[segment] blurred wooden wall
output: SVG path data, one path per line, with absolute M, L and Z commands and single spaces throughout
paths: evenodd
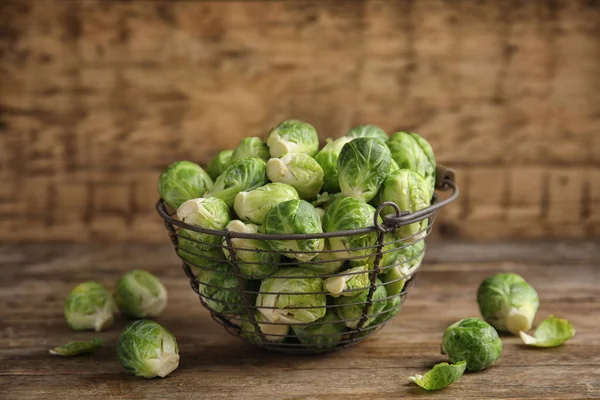
M 401 129 L 417 130 L 431 142 L 440 161 L 456 168 L 462 192 L 460 201 L 439 214 L 438 237 L 482 239 L 549 237 L 600 237 L 600 1 L 583 1 L 317 1 L 69 1 L 17 0 L 0 2 L 0 241 L 55 241 L 130 240 L 167 242 L 167 234 L 154 210 L 157 177 L 162 167 L 179 158 L 205 163 L 219 150 L 232 147 L 246 135 L 263 135 L 278 121 L 292 117 L 310 121 L 323 136 L 339 136 L 355 124 L 374 122 L 390 132 Z

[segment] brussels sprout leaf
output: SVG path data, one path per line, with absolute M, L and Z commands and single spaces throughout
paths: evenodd
M 419 386 L 426 390 L 433 391 L 442 389 L 448 386 L 460 378 L 466 370 L 466 361 L 460 361 L 455 364 L 441 363 L 436 365 L 429 371 L 422 375 L 417 375 L 409 377 L 410 381 L 415 383 Z
M 64 345 L 49 350 L 50 354 L 54 355 L 65 356 L 73 356 L 91 352 L 96 349 L 103 346 L 103 341 L 100 339 L 93 339 L 89 341 L 72 341 Z
M 534 336 L 529 335 L 521 330 L 520 334 L 521 338 L 525 344 L 538 347 L 556 347 L 561 345 L 570 339 L 575 335 L 575 330 L 569 321 L 555 317 L 554 315 L 551 315 L 538 326 L 535 331 Z

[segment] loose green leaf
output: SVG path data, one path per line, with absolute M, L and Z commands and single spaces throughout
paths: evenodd
M 550 315 L 547 319 L 542 322 L 535 330 L 534 337 L 522 331 L 520 333 L 521 338 L 525 344 L 537 347 L 556 347 L 561 345 L 570 339 L 575 335 L 575 330 L 569 321 L 555 317 L 554 315 Z
M 443 389 L 453 383 L 461 377 L 465 371 L 466 367 L 466 361 L 460 361 L 455 364 L 441 363 L 436 365 L 429 371 L 422 375 L 417 375 L 409 377 L 410 381 L 415 383 L 424 389 L 431 391 Z
M 100 339 L 93 339 L 89 341 L 72 341 L 64 345 L 49 350 L 50 354 L 62 356 L 73 356 L 81 354 L 89 353 L 98 348 L 103 346 L 103 341 Z

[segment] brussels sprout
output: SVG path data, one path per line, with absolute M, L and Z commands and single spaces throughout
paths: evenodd
M 267 146 L 260 138 L 256 137 L 248 137 L 243 139 L 233 152 L 231 159 L 232 162 L 253 157 L 262 159 L 266 162 L 269 158 L 269 150 Z
M 401 132 L 397 132 L 388 140 L 387 145 L 391 151 L 392 157 L 397 163 L 401 169 L 409 169 L 418 173 L 425 179 L 430 199 L 433 194 L 435 184 L 436 162 L 433 151 L 429 143 L 419 135 L 415 133 Z
M 338 180 L 338 168 L 337 163 L 340 152 L 345 144 L 353 140 L 351 137 L 342 137 L 332 141 L 331 139 L 327 139 L 327 143 L 314 157 L 323 170 L 324 172 L 324 181 L 322 190 L 323 190 L 331 194 L 340 192 L 340 188 Z
M 384 307 L 380 315 L 376 316 L 373 320 L 371 326 L 377 326 L 386 322 L 394 316 L 400 311 L 401 307 L 401 297 L 386 291 L 388 298 Z
M 294 333 L 300 342 L 311 347 L 322 348 L 330 348 L 335 346 L 342 341 L 342 335 L 345 330 L 345 325 L 341 323 L 338 314 L 332 309 L 328 309 L 324 317 L 315 322 L 305 325 L 291 325 Z
M 233 207 L 235 196 L 242 191 L 248 191 L 260 187 L 267 183 L 266 172 L 266 165 L 264 161 L 258 158 L 249 158 L 233 162 L 216 180 L 211 190 L 204 194 L 204 197 L 215 197 L 223 199 L 229 208 Z
M 140 377 L 149 378 L 153 378 L 157 376 L 164 378 L 176 369 L 179 364 L 178 346 L 174 335 L 168 330 L 152 320 L 137 320 L 128 325 L 119 337 L 117 344 L 117 356 L 122 366 L 129 371 Z
M 368 307 L 367 314 L 369 316 L 362 326 L 364 328 L 368 327 L 380 313 L 384 311 L 387 303 L 386 299 L 387 295 L 386 291 L 381 281 L 377 279 L 376 284 L 376 288 L 372 296 L 373 306 L 367 305 L 368 294 L 369 290 L 360 291 L 356 296 L 341 296 L 334 299 L 337 311 L 340 318 L 345 321 L 345 325 L 351 329 L 356 329 L 362 317 L 364 308 Z
M 322 219 L 325 213 L 325 210 L 323 208 L 319 207 L 315 207 L 315 209 L 320 218 Z
M 359 138 L 363 137 L 376 138 L 381 140 L 385 143 L 388 139 L 388 136 L 384 130 L 374 125 L 361 125 L 353 128 L 346 133 L 346 137 L 353 138 Z
M 277 270 L 280 259 L 280 254 L 273 252 L 264 240 L 240 238 L 232 238 L 231 242 L 235 252 L 236 258 L 241 274 L 246 277 L 259 279 L 271 274 Z M 258 226 L 251 224 L 246 224 L 239 220 L 233 220 L 225 227 L 229 231 L 254 234 L 258 233 Z M 226 257 L 229 257 L 229 250 L 224 246 L 228 245 L 223 237 L 223 250 Z
M 112 295 L 100 284 L 93 281 L 89 281 L 78 285 L 71 291 L 65 303 L 64 314 L 68 324 L 73 330 L 89 330 L 93 329 L 97 332 L 104 330 L 111 326 L 113 322 L 113 314 L 115 310 L 115 304 Z
M 463 360 L 467 362 L 467 370 L 472 371 L 480 371 L 494 364 L 500 356 L 502 351 L 502 343 L 495 329 L 490 325 L 484 321 L 478 318 L 468 318 L 459 321 L 451 325 L 445 330 L 442 341 L 442 352 L 448 355 L 453 364 Z
M 330 194 L 325 192 L 317 195 L 316 199 L 310 203 L 315 207 L 321 207 L 324 211 L 335 201 L 347 197 L 340 193 Z
M 373 226 L 374 221 L 375 209 L 371 206 L 360 199 L 351 197 L 345 197 L 334 201 L 327 209 L 323 218 L 323 227 L 326 232 L 333 232 L 358 229 Z M 350 236 L 332 237 L 328 239 L 330 248 L 339 251 L 333 254 L 339 258 L 353 258 L 358 263 L 367 261 L 367 257 L 359 258 L 362 256 L 367 256 L 374 252 L 375 248 L 358 249 L 365 247 L 374 246 L 377 240 L 377 232 L 368 232 L 370 233 L 355 234 Z
M 269 133 L 267 141 L 271 157 L 278 158 L 290 153 L 303 153 L 312 156 L 318 151 L 319 145 L 319 140 L 317 132 L 314 127 L 307 123 L 297 120 L 287 120 L 274 127 Z
M 298 153 L 291 153 L 279 158 L 271 158 L 268 162 L 266 168 L 266 172 L 269 179 L 274 182 L 279 182 L 288 184 L 295 188 L 301 199 L 307 200 L 315 198 L 319 193 L 322 187 L 324 174 L 323 170 L 319 164 L 309 155 Z
M 281 269 L 271 277 L 262 281 L 259 294 L 256 300 L 256 306 L 268 322 L 297 323 L 310 323 L 323 317 L 326 312 L 326 295 L 314 293 L 322 292 L 322 281 L 315 272 L 304 268 L 290 267 Z
M 208 250 L 205 250 L 205 245 L 199 243 L 191 236 L 190 231 L 182 230 L 179 233 L 177 254 L 181 257 L 197 276 L 201 271 L 207 268 L 212 268 L 224 265 L 228 265 L 224 254 L 220 247 L 214 247 Z
M 330 275 L 335 273 L 343 267 L 344 261 L 337 258 L 334 252 L 327 252 L 331 250 L 327 241 L 325 243 L 321 253 L 320 253 L 314 258 L 310 261 L 305 263 L 300 263 L 299 266 L 303 268 L 307 268 L 314 271 L 320 275 Z
M 245 222 L 251 222 L 255 224 L 263 224 L 266 213 L 273 207 L 282 202 L 295 199 L 300 199 L 298 193 L 294 187 L 284 183 L 270 183 L 256 189 L 246 192 L 241 192 L 236 195 L 234 203 L 234 209 L 239 218 Z
M 390 296 L 399 294 L 403 290 L 406 280 L 420 265 L 425 253 L 425 242 L 422 240 L 414 244 L 407 245 L 400 242 L 400 246 L 395 249 L 390 249 L 387 247 L 395 244 L 384 246 L 384 252 L 389 251 L 391 253 L 386 253 L 382 259 L 382 266 L 383 274 L 382 279 Z
M 485 320 L 497 330 L 501 332 L 510 332 L 516 335 L 521 331 L 527 331 L 531 329 L 533 321 L 539 305 L 539 300 L 537 292 L 519 275 L 512 273 L 501 273 L 486 278 L 479 287 L 477 297 L 478 302 L 481 313 Z
M 202 228 L 216 230 L 223 230 L 230 220 L 229 210 L 224 201 L 219 198 L 213 197 L 207 198 L 198 198 L 189 200 L 185 202 L 178 208 L 177 213 L 178 219 L 186 224 Z M 186 232 L 190 238 L 196 240 L 195 247 L 201 250 L 212 250 L 220 241 L 220 237 L 216 235 L 203 233 L 182 229 L 179 234 Z
M 378 204 L 389 201 L 396 203 L 401 211 L 414 212 L 429 206 L 431 197 L 424 179 L 417 173 L 407 169 L 401 169 L 389 174 L 385 179 L 380 194 L 375 201 Z M 398 227 L 395 233 L 398 237 L 407 238 L 419 239 L 425 234 L 424 230 L 428 227 L 428 219 L 408 225 Z M 393 214 L 394 210 L 388 206 L 383 208 L 381 215 Z M 422 233 L 417 235 L 420 231 Z
M 167 303 L 167 292 L 160 280 L 151 273 L 141 270 L 133 270 L 123 275 L 117 282 L 115 294 L 115 299 L 119 309 L 129 316 L 134 318 L 157 317 L 162 313 Z
M 552 347 L 556 347 L 561 345 L 570 339 L 575 335 L 575 330 L 569 321 L 551 315 L 546 319 L 536 329 L 533 337 L 522 331 L 520 333 L 521 338 L 525 344 L 537 347 L 543 347 L 547 348 Z
M 359 290 L 368 290 L 370 283 L 368 270 L 368 266 L 359 266 L 344 271 L 338 275 L 330 277 L 324 280 L 324 287 L 332 297 L 345 296 L 353 296 L 357 295 Z
M 232 158 L 233 150 L 223 150 L 216 155 L 210 162 L 207 168 L 207 172 L 214 182 L 224 171 L 227 168 L 232 164 Z
M 267 212 L 264 220 L 263 231 L 267 234 L 315 234 L 322 233 L 321 221 L 314 207 L 304 200 L 290 200 L 279 204 Z M 274 250 L 284 252 L 287 257 L 294 258 L 304 262 L 309 261 L 317 256 L 317 252 L 321 251 L 324 246 L 324 239 L 303 239 L 299 240 L 267 240 L 268 245 Z
M 53 355 L 66 356 L 64 357 L 74 356 L 91 352 L 98 348 L 103 346 L 103 341 L 100 339 L 93 339 L 89 341 L 72 341 L 64 345 L 49 350 L 49 353 Z
M 349 196 L 358 197 L 368 202 L 375 197 L 389 171 L 391 160 L 391 155 L 389 150 L 385 144 L 381 140 L 373 138 L 358 138 L 344 145 L 340 153 L 337 164 L 339 177 L 339 185 L 344 196 Z
M 392 159 L 390 165 L 388 172 L 388 174 L 400 169 L 399 165 L 398 165 L 394 159 Z
M 182 203 L 190 199 L 201 197 L 213 187 L 213 182 L 209 175 L 198 165 L 189 161 L 179 161 L 171 164 L 163 171 L 159 179 L 158 188 L 161 197 L 167 205 L 173 209 L 179 208 Z
M 210 269 L 199 269 L 197 272 L 197 280 L 199 287 L 199 292 L 207 306 L 213 311 L 220 314 L 235 315 L 243 313 L 245 311 L 242 297 L 237 280 L 230 265 L 223 264 Z M 254 281 L 244 280 L 244 290 L 250 292 L 255 291 L 257 286 Z M 255 294 L 248 293 L 247 295 L 253 297 Z M 254 298 L 248 299 L 252 303 Z
M 436 365 L 430 370 L 423 375 L 416 375 L 409 377 L 409 381 L 413 382 L 422 388 L 429 391 L 440 390 L 448 386 L 456 381 L 464 374 L 466 367 L 466 361 L 460 361 L 455 364 L 451 365 L 447 363 L 440 363 Z
M 283 342 L 289 334 L 290 326 L 282 323 L 272 323 L 270 324 L 260 323 L 265 321 L 261 313 L 257 311 L 255 314 L 255 318 L 261 331 L 264 335 L 264 339 L 269 342 Z M 241 336 L 251 343 L 257 344 L 259 345 L 264 343 L 254 326 L 246 317 L 242 317 L 240 326 L 241 330 Z

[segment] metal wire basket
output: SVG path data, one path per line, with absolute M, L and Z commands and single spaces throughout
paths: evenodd
M 156 203 L 156 210 L 163 219 L 194 293 L 198 294 L 204 307 L 210 311 L 212 318 L 223 326 L 230 333 L 248 342 L 270 350 L 287 353 L 324 353 L 358 343 L 384 326 L 399 310 L 410 289 L 413 285 L 425 251 L 425 239 L 431 231 L 436 211 L 455 200 L 459 192 L 452 169 L 437 165 L 436 189 L 442 191 L 451 190 L 451 194 L 443 201 L 434 193 L 430 207 L 411 213 L 403 211 L 395 204 L 387 202 L 376 208 L 374 226 L 350 231 L 329 232 L 317 234 L 280 234 L 243 233 L 226 230 L 211 230 L 190 225 L 175 219 L 161 199 Z M 365 267 L 356 272 L 346 270 L 330 273 L 295 275 L 293 279 L 326 280 L 334 276 L 360 276 L 369 277 L 364 286 L 343 291 L 344 300 L 334 299 L 320 282 L 316 291 L 261 291 L 260 281 L 266 279 L 290 279 L 276 273 L 268 276 L 253 276 L 249 279 L 240 270 L 252 262 L 240 260 L 240 256 L 249 252 L 284 253 L 274 264 L 279 268 L 297 267 L 299 261 L 286 257 L 284 252 L 264 248 L 259 250 L 237 245 L 239 238 L 263 241 L 345 238 L 357 235 L 374 235 L 378 238 L 373 245 L 343 250 L 328 250 L 294 253 L 317 254 L 314 259 L 304 262 L 298 271 L 306 271 L 306 267 L 341 261 L 346 264 L 364 264 Z M 316 305 L 286 306 L 287 311 L 313 312 L 326 315 L 309 324 L 286 319 L 268 320 L 262 315 L 282 307 L 275 305 L 256 304 L 257 296 L 273 296 L 277 299 L 298 296 L 319 296 L 327 302 Z M 220 237 L 218 244 L 204 242 L 188 235 L 185 231 Z M 401 228 L 410 225 L 419 229 L 406 236 L 398 235 Z M 183 241 L 208 250 L 200 254 L 190 250 L 190 246 L 181 246 Z M 394 214 L 380 215 L 386 205 L 394 210 Z M 383 282 L 379 277 L 388 277 Z

